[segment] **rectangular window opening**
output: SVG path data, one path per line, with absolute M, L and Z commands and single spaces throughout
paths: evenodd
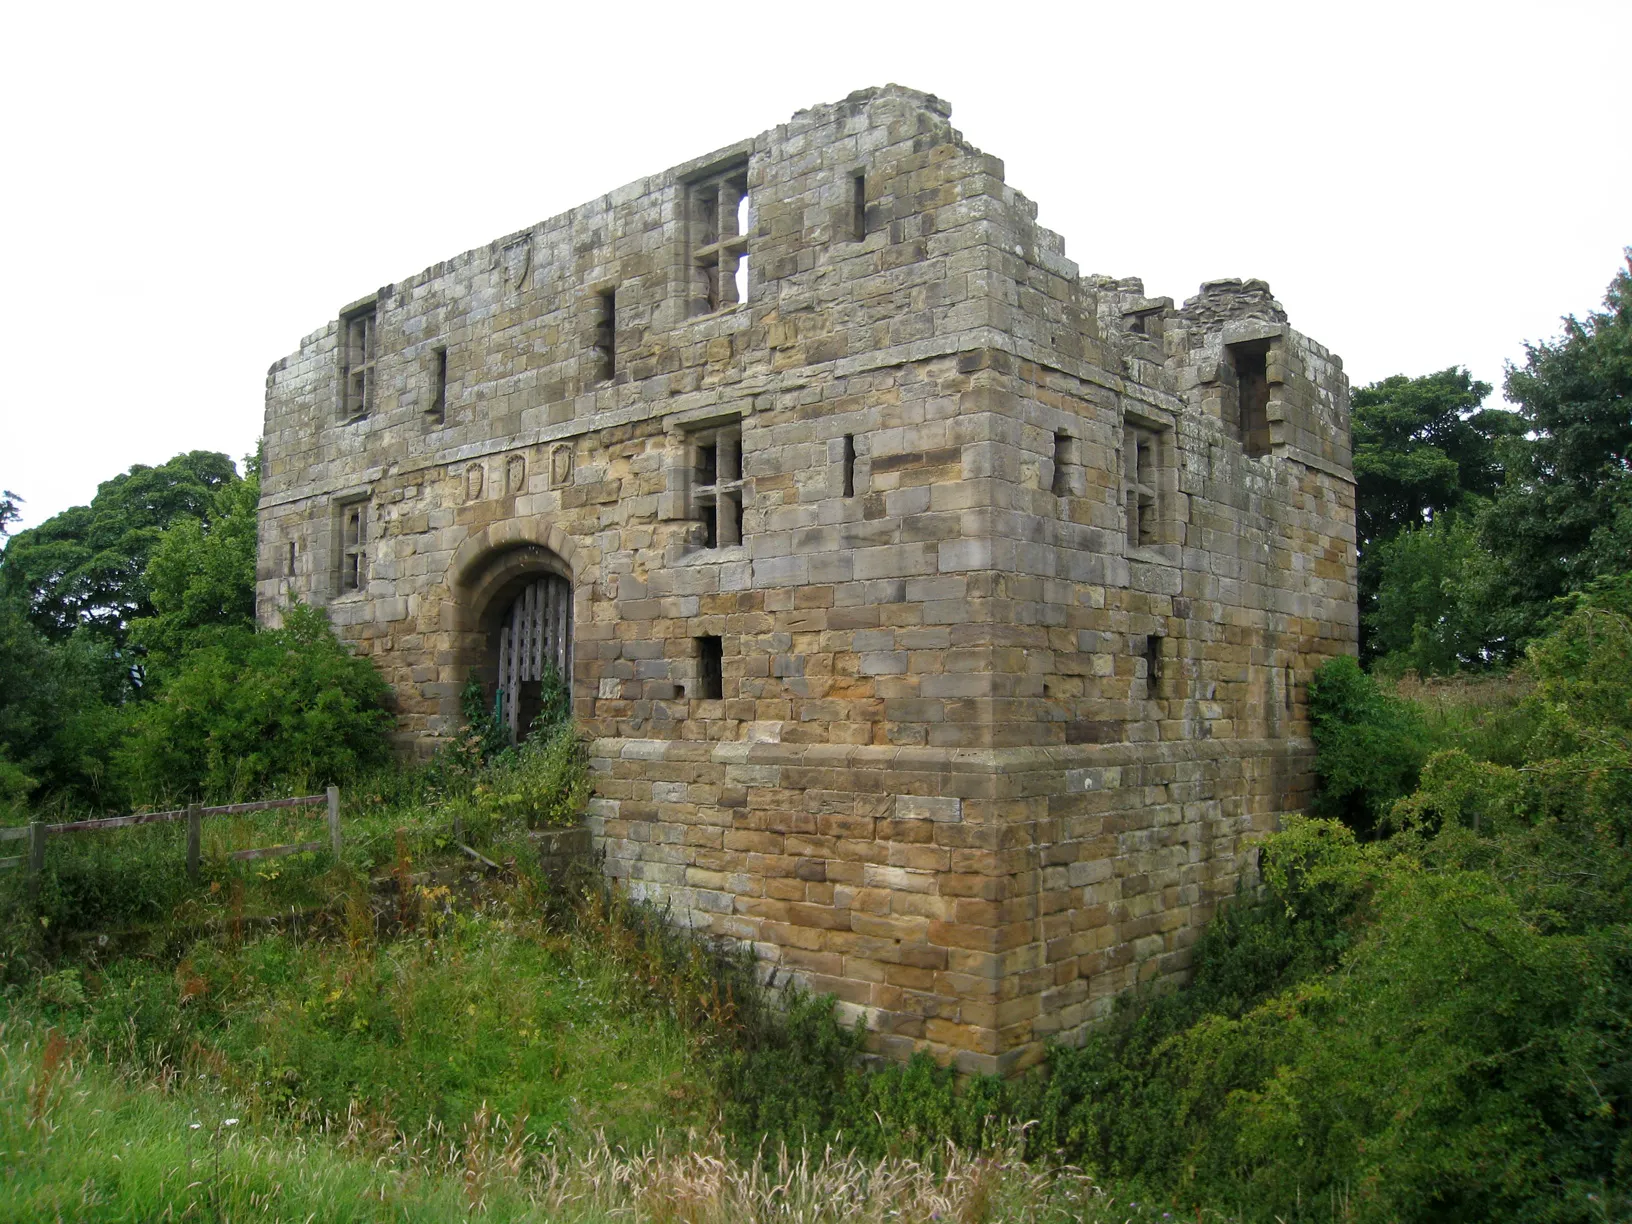
M 1123 492 L 1126 517 L 1127 543 L 1135 548 L 1161 544 L 1160 437 L 1156 430 L 1128 423 L 1124 432 L 1124 467 Z
M 719 495 L 716 508 L 716 532 L 719 546 L 731 546 L 741 543 L 742 512 L 739 493 L 726 492 Z
M 342 510 L 340 590 L 344 593 L 362 590 L 367 583 L 366 556 L 367 528 L 367 502 L 347 504 Z
M 437 425 L 444 424 L 446 417 L 447 372 L 448 368 L 446 347 L 439 347 L 433 351 L 431 378 L 431 394 L 427 414 L 430 424 Z
M 376 311 L 372 305 L 341 319 L 341 355 L 342 420 L 347 423 L 363 420 L 368 416 L 373 407 L 376 355 Z
M 1057 431 L 1054 436 L 1054 466 L 1052 490 L 1055 495 L 1062 497 L 1071 495 L 1074 491 L 1076 469 L 1080 468 L 1080 457 L 1077 439 L 1065 431 Z
M 709 635 L 696 638 L 698 654 L 698 672 L 696 697 L 705 700 L 718 700 L 723 698 L 723 641 L 721 637 Z
M 856 241 L 863 241 L 866 237 L 866 186 L 864 173 L 856 173 L 852 181 L 852 215 L 851 219 L 852 239 Z
M 1285 666 L 1284 691 L 1284 701 L 1285 707 L 1288 712 L 1292 711 L 1294 707 L 1294 696 L 1295 674 L 1292 666 L 1289 664 Z
M 848 498 L 855 497 L 855 474 L 856 454 L 854 436 L 847 434 L 843 439 L 842 469 L 843 489 L 843 497 Z
M 723 425 L 708 431 L 695 439 L 690 481 L 692 517 L 702 525 L 702 548 L 711 549 L 735 546 L 742 542 L 743 493 L 740 425 Z
M 752 222 L 746 163 L 740 163 L 686 185 L 688 259 L 691 277 L 689 311 L 693 316 L 709 313 L 749 300 L 748 240 Z
M 1162 674 L 1162 635 L 1153 633 L 1146 636 L 1144 659 L 1146 666 L 1146 685 L 1147 697 L 1157 697 L 1159 690 L 1159 685 Z
M 294 577 L 296 573 L 296 565 L 297 549 L 296 542 L 292 540 L 287 545 L 286 569 L 285 573 L 287 577 Z
M 1267 347 L 1262 341 L 1229 346 L 1229 352 L 1237 382 L 1239 438 L 1247 455 L 1257 457 L 1268 454 L 1271 450 L 1268 415 L 1269 387 L 1267 376 Z
M 610 381 L 616 376 L 616 334 L 617 326 L 616 303 L 616 289 L 601 291 L 597 296 L 598 309 L 595 335 L 596 381 Z
M 736 259 L 735 282 L 736 302 L 745 304 L 749 299 L 749 258 L 745 244 L 750 224 L 750 196 L 744 191 L 737 203 L 736 233 L 745 243 Z

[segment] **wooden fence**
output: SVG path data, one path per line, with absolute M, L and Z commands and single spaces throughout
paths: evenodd
M 27 839 L 28 854 L 0 859 L 0 870 L 27 867 L 31 891 L 36 889 L 45 864 L 45 845 L 48 837 L 183 820 L 187 822 L 187 871 L 195 879 L 200 869 L 202 819 L 207 816 L 235 815 L 277 809 L 327 805 L 328 839 L 241 850 L 228 854 L 233 861 L 264 859 L 329 848 L 338 860 L 342 847 L 338 787 L 330 786 L 325 793 L 286 799 L 213 806 L 194 804 L 182 809 L 54 824 L 35 822 L 25 827 L 0 828 L 0 842 Z

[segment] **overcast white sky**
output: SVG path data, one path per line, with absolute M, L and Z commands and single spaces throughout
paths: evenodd
M 967 138 L 1007 161 L 1007 181 L 1034 199 L 1083 271 L 1142 276 L 1150 293 L 1184 299 L 1206 278 L 1256 276 L 1268 280 L 1297 327 L 1341 354 L 1355 384 L 1462 364 L 1499 387 L 1503 362 L 1558 331 L 1559 316 L 1596 309 L 1632 235 L 1632 165 L 1626 132 L 1632 3 L 1436 4 L 853 4 L 305 4 L 16 4 L 3 24 L 0 230 L 6 273 L 0 305 L 9 352 L 0 398 L 0 485 L 26 497 L 24 526 L 92 497 L 100 480 L 191 448 L 247 453 L 260 433 L 265 369 L 348 301 L 438 261 L 868 85 L 894 81 L 947 97 Z

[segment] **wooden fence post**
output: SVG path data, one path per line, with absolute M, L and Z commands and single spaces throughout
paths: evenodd
M 328 813 L 328 821 L 332 850 L 336 863 L 341 859 L 342 839 L 340 823 L 339 788 L 331 784 L 327 789 Z
M 28 868 L 30 900 L 38 900 L 44 867 L 46 832 L 44 822 L 34 821 L 30 825 Z
M 197 881 L 200 871 L 201 845 L 201 804 L 193 803 L 187 807 L 187 871 L 190 878 Z

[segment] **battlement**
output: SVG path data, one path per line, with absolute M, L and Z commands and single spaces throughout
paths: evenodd
M 1262 281 L 1211 281 L 1179 308 L 1134 280 L 1082 275 L 995 159 L 964 142 L 941 99 L 893 85 L 859 92 L 357 298 L 268 372 L 258 605 L 269 624 L 294 597 L 317 604 L 392 683 L 403 744 L 428 751 L 458 728 L 460 690 L 474 673 L 523 735 L 550 665 L 569 678 L 576 717 L 595 741 L 592 829 L 611 873 L 701 928 L 742 940 L 866 1018 L 881 1051 L 928 1048 L 970 1070 L 1013 1070 L 1039 1057 L 1044 1038 L 1076 1034 L 1138 980 L 1184 973 L 1195 932 L 1250 867 L 1252 842 L 1302 802 L 1310 781 L 1303 685 L 1319 662 L 1356 644 L 1353 509 L 1346 382 L 1338 359 L 1297 332 Z

